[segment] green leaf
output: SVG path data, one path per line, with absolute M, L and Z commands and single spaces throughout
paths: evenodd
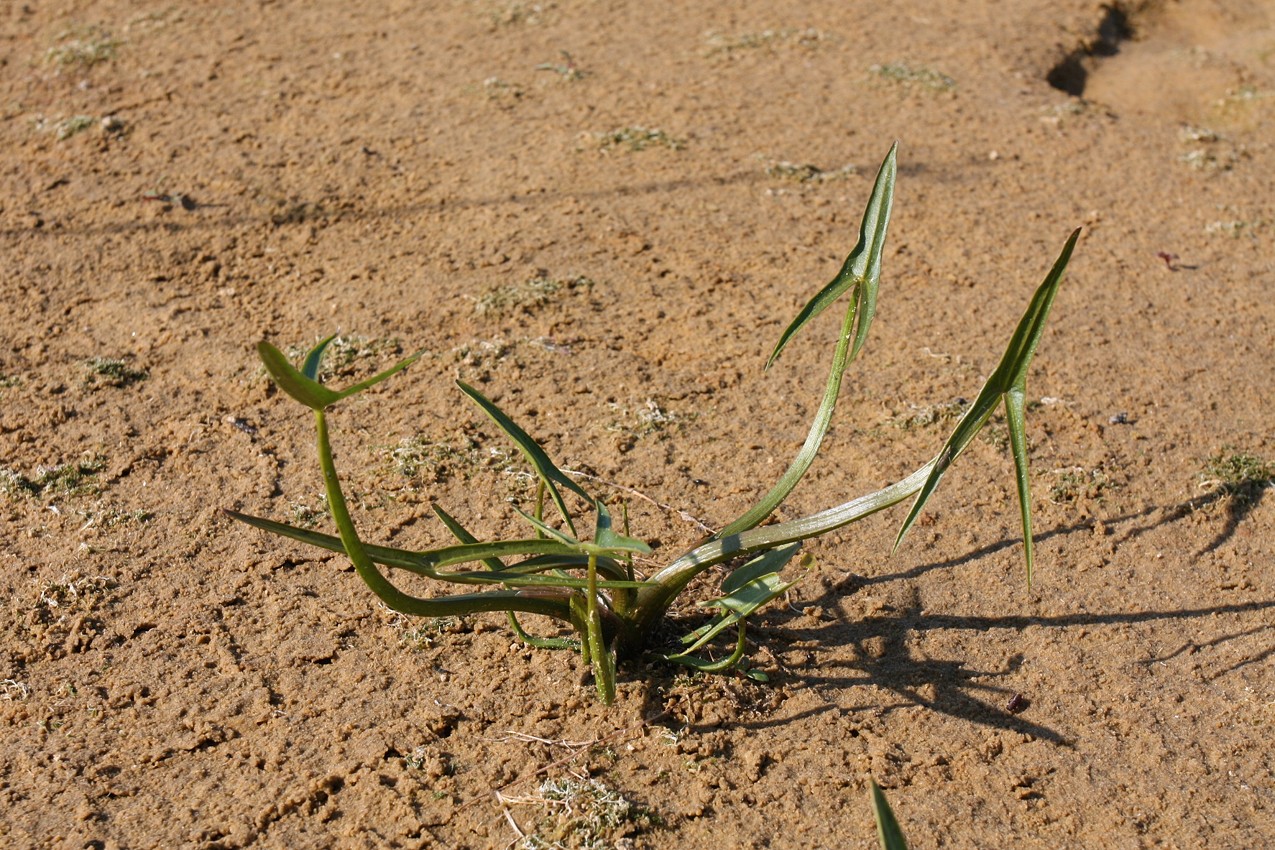
M 581 543 L 573 536 L 556 529 L 532 515 L 522 510 L 516 506 L 512 506 L 514 511 L 544 536 L 554 539 L 566 545 L 573 547 L 575 551 L 583 551 Z
M 388 369 L 366 380 L 339 392 L 323 386 L 317 379 L 324 352 L 336 335 L 323 339 L 306 355 L 301 371 L 293 367 L 284 354 L 275 347 L 264 341 L 258 344 L 258 353 L 267 371 L 275 382 L 286 394 L 315 411 L 322 411 L 338 401 L 351 396 L 385 380 L 415 362 L 424 352 L 417 352 Z
M 471 545 L 478 544 L 480 541 L 466 529 L 459 522 L 440 506 L 436 504 L 431 506 L 435 514 L 455 537 L 463 544 Z M 503 571 L 505 566 L 499 558 L 489 557 L 480 560 L 491 571 Z
M 586 579 L 567 576 L 545 576 L 538 573 L 559 568 L 582 568 L 588 561 L 572 546 L 566 546 L 555 540 L 536 539 L 465 544 L 418 552 L 374 545 L 360 542 L 362 549 L 373 562 L 411 572 L 440 581 L 476 585 L 503 583 L 511 586 L 586 587 Z M 226 514 L 234 519 L 272 533 L 332 551 L 345 552 L 345 546 L 339 537 L 263 518 L 227 510 Z M 448 571 L 439 568 L 475 562 L 489 564 L 499 558 L 525 554 L 537 554 L 557 556 L 542 560 L 534 559 L 497 571 Z M 599 559 L 599 570 L 604 567 L 609 578 L 599 581 L 599 587 L 611 589 L 645 588 L 650 583 L 625 579 L 618 563 Z
M 887 802 L 883 792 L 874 780 L 870 780 L 871 799 L 881 850 L 907 850 L 905 839 L 897 821 Z
M 846 260 L 839 274 L 810 301 L 784 333 L 767 363 L 767 369 L 775 361 L 786 344 L 810 321 L 844 293 L 853 290 L 838 338 L 824 394 L 803 446 L 774 487 L 751 509 L 721 530 L 716 536 L 724 537 L 755 527 L 766 520 L 792 491 L 813 462 L 829 427 L 836 405 L 844 372 L 863 346 L 875 311 L 880 275 L 881 258 L 890 215 L 896 171 L 896 143 L 883 161 L 861 223 L 858 242 Z
M 556 485 L 561 485 L 592 504 L 594 500 L 582 487 L 559 470 L 541 447 L 519 426 L 480 392 L 462 381 L 456 381 L 459 388 L 476 403 L 517 446 L 531 465 L 539 478 L 544 484 L 574 538 L 576 532 L 561 495 Z
M 311 380 L 318 382 L 322 360 L 327 348 L 337 335 L 333 334 L 318 342 L 307 354 L 300 371 L 303 375 Z
M 904 479 L 879 490 L 809 516 L 752 529 L 727 537 L 710 539 L 682 555 L 671 564 L 649 578 L 650 586 L 640 594 L 640 605 L 657 607 L 667 604 L 697 575 L 709 567 L 739 555 L 770 549 L 822 535 L 901 502 L 918 491 L 932 468 L 932 462 L 916 470 Z
M 652 551 L 649 545 L 643 541 L 617 533 L 613 529 L 613 522 L 609 511 L 599 499 L 594 501 L 597 517 L 594 544 L 608 553 L 615 554 L 621 552 L 637 552 L 643 554 L 648 554 Z
M 413 354 L 386 370 L 343 390 L 339 391 L 338 396 L 342 399 L 352 396 L 369 388 L 383 381 L 405 369 L 417 360 L 423 355 L 424 349 Z
M 287 395 L 315 411 L 322 411 L 340 399 L 339 395 L 293 367 L 284 354 L 269 343 L 262 341 L 257 346 L 259 355 L 268 373 L 275 382 Z
M 1025 396 L 1016 390 L 1012 390 L 1005 395 L 1008 428 L 1015 467 L 1015 474 L 1023 532 L 1027 585 L 1031 586 L 1034 567 L 1034 545 L 1032 527 L 1030 492 L 1030 473 L 1028 463 L 1025 427 Z
M 378 568 L 357 534 L 336 472 L 325 413 L 319 409 L 315 414 L 317 445 L 330 511 L 338 529 L 344 550 L 364 583 L 392 610 L 422 616 L 447 616 L 494 610 L 539 613 L 565 620 L 571 619 L 570 603 L 565 594 L 532 596 L 519 591 L 509 590 L 438 599 L 425 599 L 412 596 L 398 589 Z
M 714 673 L 721 673 L 732 669 L 743 662 L 746 649 L 746 626 L 744 620 L 738 620 L 737 625 L 737 640 L 735 648 L 731 655 L 724 659 L 713 661 L 699 657 L 685 654 L 663 656 L 665 660 L 705 672 Z M 768 681 L 768 677 L 761 671 L 753 671 L 745 669 L 744 673 L 750 678 L 763 682 Z
M 896 161 L 897 141 L 891 148 L 879 169 L 872 193 L 861 223 L 859 241 L 845 261 L 839 274 L 807 304 L 784 332 L 766 364 L 767 369 L 776 361 L 785 347 L 803 327 L 849 289 L 856 286 L 858 324 L 850 357 L 852 361 L 864 345 L 875 310 L 880 271 L 880 261 L 890 216 L 897 170 Z
M 776 573 L 782 569 L 801 548 L 801 543 L 797 542 L 770 550 L 749 561 L 729 574 L 722 582 L 720 588 L 723 594 L 730 595 L 743 586 L 768 573 Z
M 764 553 L 740 568 L 723 582 L 722 588 L 724 595 L 720 598 L 699 603 L 703 607 L 716 607 L 722 612 L 717 618 L 683 638 L 682 642 L 692 644 L 685 650 L 670 658 L 682 657 L 699 649 L 725 629 L 742 621 L 762 606 L 786 592 L 796 582 L 784 582 L 777 573 L 801 547 L 799 542 Z
M 580 641 L 567 638 L 542 638 L 532 635 L 526 631 L 513 611 L 506 612 L 508 622 L 515 635 L 526 644 L 535 648 L 555 650 L 568 649 L 579 649 Z M 433 508 L 435 513 L 461 543 L 470 544 L 479 543 L 478 539 L 442 508 L 434 504 Z M 503 571 L 504 565 L 499 559 L 489 558 L 482 562 L 493 572 Z
M 1023 519 L 1028 578 L 1030 582 L 1033 565 L 1024 409 L 1026 380 L 1031 360 L 1040 342 L 1049 312 L 1080 233 L 1079 228 L 1072 233 L 1052 268 L 1035 293 L 1016 329 L 1000 362 L 939 453 L 896 538 L 895 549 L 900 545 L 951 464 L 967 447 L 984 425 L 998 404 L 1004 399 L 1016 469 L 1018 495 Z

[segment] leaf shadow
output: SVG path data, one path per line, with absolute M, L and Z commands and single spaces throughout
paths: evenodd
M 833 662 L 858 674 L 828 675 L 826 661 L 820 671 L 784 670 L 783 677 L 805 685 L 842 689 L 870 686 L 893 692 L 901 701 L 888 706 L 874 706 L 872 710 L 885 714 L 898 708 L 921 707 L 982 726 L 1018 732 L 1065 747 L 1073 743 L 1058 731 L 1030 720 L 1010 709 L 1007 704 L 1015 690 L 983 681 L 1005 677 L 1017 670 L 1023 657 L 1014 655 L 1002 670 L 969 670 L 963 660 L 916 658 L 909 654 L 906 640 L 910 634 L 933 630 L 990 632 L 997 629 L 1066 628 L 1214 617 L 1220 614 L 1250 613 L 1275 609 L 1275 600 L 1178 610 L 1073 614 L 1053 617 L 1025 615 L 988 617 L 923 614 L 918 602 L 893 614 L 808 628 L 770 626 L 765 630 L 772 645 L 798 642 L 854 648 L 855 660 Z M 1274 648 L 1232 666 L 1218 675 L 1275 655 Z M 830 591 L 812 603 L 818 605 L 831 605 L 844 596 Z M 1217 642 L 1248 636 L 1272 627 L 1264 626 L 1219 638 Z M 1005 702 L 999 705 L 987 699 L 993 695 Z M 1025 702 L 1030 709 L 1030 693 Z
M 1226 520 L 1223 528 L 1209 544 L 1195 553 L 1196 557 L 1214 552 L 1233 536 L 1241 522 L 1251 514 L 1262 501 L 1270 486 L 1270 481 L 1247 481 L 1236 487 L 1223 487 L 1211 492 L 1195 502 L 1201 505 L 1222 501 L 1225 509 Z
M 1112 543 L 1118 545 L 1138 538 L 1158 528 L 1181 520 L 1218 502 L 1226 502 L 1227 518 L 1224 526 L 1213 540 L 1194 556 L 1206 554 L 1217 549 L 1233 536 L 1239 525 L 1253 510 L 1263 497 L 1265 490 L 1236 496 L 1224 489 L 1217 489 L 1197 498 L 1187 499 L 1168 506 L 1156 505 L 1118 515 L 1089 517 L 1077 522 L 1038 533 L 1034 537 L 1036 544 L 1080 531 L 1092 531 L 1099 521 L 1112 530 Z M 868 577 L 854 575 L 847 580 L 859 587 L 888 583 L 904 579 L 916 578 L 932 571 L 962 566 L 1021 543 L 1020 537 L 1001 540 L 950 559 L 920 564 L 905 570 Z
M 428 214 L 497 206 L 532 208 L 568 198 L 585 201 L 653 195 L 670 196 L 711 186 L 774 184 L 777 179 L 758 167 L 722 174 L 647 181 L 584 189 L 517 191 L 479 196 L 445 196 L 395 204 L 361 206 L 349 198 L 337 195 L 293 197 L 277 208 L 262 210 L 262 204 L 196 201 L 188 195 L 136 196 L 136 207 L 112 201 L 111 206 L 123 208 L 125 218 L 79 227 L 75 221 L 59 222 L 57 227 L 11 227 L 0 229 L 0 237 L 50 238 L 125 235 L 141 232 L 219 232 L 246 227 L 270 226 L 276 229 L 307 226 L 317 223 L 325 227 L 341 221 L 382 221 L 399 222 Z M 952 180 L 959 170 L 934 168 L 921 162 L 898 166 L 900 173 L 929 176 L 941 180 Z M 154 219 L 137 212 L 147 201 L 163 200 L 181 214 Z
M 869 709 L 882 714 L 916 705 L 986 727 L 1021 732 L 1063 747 L 1071 744 L 1063 734 L 1010 710 L 1008 704 L 1015 691 L 988 681 L 1005 677 L 1016 670 L 1022 656 L 1016 656 L 1001 670 L 969 670 L 963 661 L 912 657 L 906 644 L 908 634 L 937 629 L 989 632 L 996 629 L 1065 628 L 1201 618 L 1230 613 L 1250 613 L 1275 608 L 1275 600 L 1201 608 L 1158 611 L 1089 613 L 1056 616 L 1015 615 L 986 617 L 923 614 L 919 601 L 885 615 L 806 628 L 789 625 L 799 616 L 797 611 L 771 613 L 763 645 L 780 646 L 795 643 L 854 648 L 855 660 L 835 662 L 851 671 L 844 674 L 786 669 L 781 675 L 805 685 L 845 689 L 867 685 L 893 692 L 900 700 L 889 705 L 874 705 Z M 1263 496 L 1264 488 L 1238 495 L 1219 490 L 1168 506 L 1154 506 L 1116 516 L 1093 518 L 1039 534 L 1037 541 L 1093 529 L 1099 520 L 1113 530 L 1116 543 L 1132 540 L 1159 527 L 1176 522 L 1209 505 L 1226 500 L 1227 524 L 1204 552 L 1223 544 Z M 923 564 L 902 571 L 874 576 L 848 575 L 807 604 L 834 611 L 844 598 L 864 587 L 916 578 L 932 571 L 959 567 L 1019 543 L 1017 539 L 1006 539 L 951 559 Z M 1213 678 L 1275 656 L 1273 646 L 1215 674 Z M 1259 633 L 1274 626 L 1261 626 L 1216 639 L 1218 643 Z M 779 725 L 797 718 L 791 717 L 742 726 Z M 831 703 L 826 708 L 807 711 L 844 710 Z M 1192 649 L 1187 644 L 1178 653 Z

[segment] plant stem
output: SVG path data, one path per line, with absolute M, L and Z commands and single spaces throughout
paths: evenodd
M 650 585 L 639 589 L 637 606 L 633 616 L 635 630 L 639 633 L 647 633 L 676 597 L 694 577 L 709 567 L 733 557 L 822 535 L 898 503 L 919 491 L 934 465 L 931 461 L 901 480 L 880 490 L 810 516 L 745 531 L 738 534 L 711 540 L 688 552 L 649 579 Z
M 587 610 L 587 638 L 599 697 L 603 703 L 609 705 L 615 700 L 615 677 L 613 660 L 604 638 L 598 602 L 597 571 L 597 556 L 590 554 L 588 568 Z

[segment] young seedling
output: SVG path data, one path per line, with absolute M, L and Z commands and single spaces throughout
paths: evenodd
M 1256 501 L 1265 489 L 1275 484 L 1275 462 L 1269 462 L 1254 454 L 1227 448 L 1217 452 L 1209 458 L 1204 472 L 1201 476 L 1201 488 L 1206 492 L 1220 492 L 1241 504 L 1248 504 Z
M 816 457 L 833 415 L 845 369 L 863 349 L 876 308 L 881 262 L 896 178 L 896 151 L 892 148 L 879 170 L 855 246 L 835 278 L 808 302 L 781 336 L 767 363 L 767 369 L 815 317 L 846 295 L 846 305 L 822 399 L 804 443 L 779 481 L 749 510 L 648 577 L 640 580 L 631 564 L 634 554 L 651 555 L 648 544 L 617 529 L 610 508 L 560 469 L 533 438 L 478 390 L 458 380 L 458 387 L 514 444 L 534 473 L 537 486 L 534 511 L 515 510 L 531 529 L 527 537 L 481 542 L 439 505 L 433 510 L 458 543 L 420 552 L 364 544 L 348 511 L 330 443 L 327 412 L 334 405 L 381 382 L 412 364 L 416 355 L 371 378 L 337 392 L 317 380 L 331 337 L 314 346 L 297 369 L 276 347 L 262 341 L 257 348 L 269 374 L 287 395 L 314 411 L 320 465 L 337 536 L 231 511 L 229 515 L 255 527 L 347 555 L 369 588 L 393 611 L 427 617 L 461 616 L 486 611 L 505 611 L 516 634 L 534 646 L 577 648 L 592 669 L 600 698 L 607 704 L 614 699 L 617 661 L 646 655 L 709 673 L 740 669 L 759 680 L 765 674 L 744 668 L 746 619 L 793 584 L 780 573 L 805 542 L 915 496 L 894 544 L 897 549 L 948 469 L 1003 401 L 1015 469 L 1029 584 L 1033 561 L 1025 424 L 1027 371 L 1080 231 L 1074 231 L 1029 304 L 999 364 L 935 457 L 901 480 L 882 489 L 808 516 L 764 526 L 796 486 Z M 727 568 L 719 597 L 700 604 L 715 617 L 671 647 L 661 642 L 667 613 L 692 580 L 720 564 Z M 429 599 L 408 595 L 392 581 L 389 570 L 401 570 L 457 585 L 496 588 Z M 539 614 L 570 626 L 577 640 L 528 636 L 516 617 L 521 614 Z M 592 507 L 592 534 L 582 535 L 567 500 Z M 717 660 L 703 654 L 717 637 L 732 638 L 733 649 Z

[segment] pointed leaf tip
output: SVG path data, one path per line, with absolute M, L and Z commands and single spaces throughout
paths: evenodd
M 897 172 L 897 142 L 894 143 L 879 168 L 870 198 L 863 214 L 857 243 L 844 262 L 839 274 L 809 301 L 785 330 L 768 359 L 765 368 L 769 369 L 800 330 L 847 291 L 854 287 L 857 315 L 854 342 L 849 359 L 853 360 L 864 344 L 875 310 L 881 258 L 891 211 Z
M 879 844 L 882 850 L 907 850 L 906 842 L 900 827 L 881 789 L 874 780 L 870 780 L 870 796 L 877 828 Z
M 1016 469 L 1016 483 L 1024 531 L 1025 551 L 1029 584 L 1033 568 L 1034 552 L 1032 537 L 1025 427 L 1025 385 L 1031 362 L 1042 338 L 1049 312 L 1082 229 L 1073 231 L 1044 280 L 1036 290 L 1016 328 L 996 369 L 987 380 L 973 404 L 960 420 L 940 452 L 928 477 L 918 494 L 896 538 L 895 552 L 938 485 L 947 468 L 960 455 L 979 432 L 1003 398 L 1006 405 L 1011 447 Z

